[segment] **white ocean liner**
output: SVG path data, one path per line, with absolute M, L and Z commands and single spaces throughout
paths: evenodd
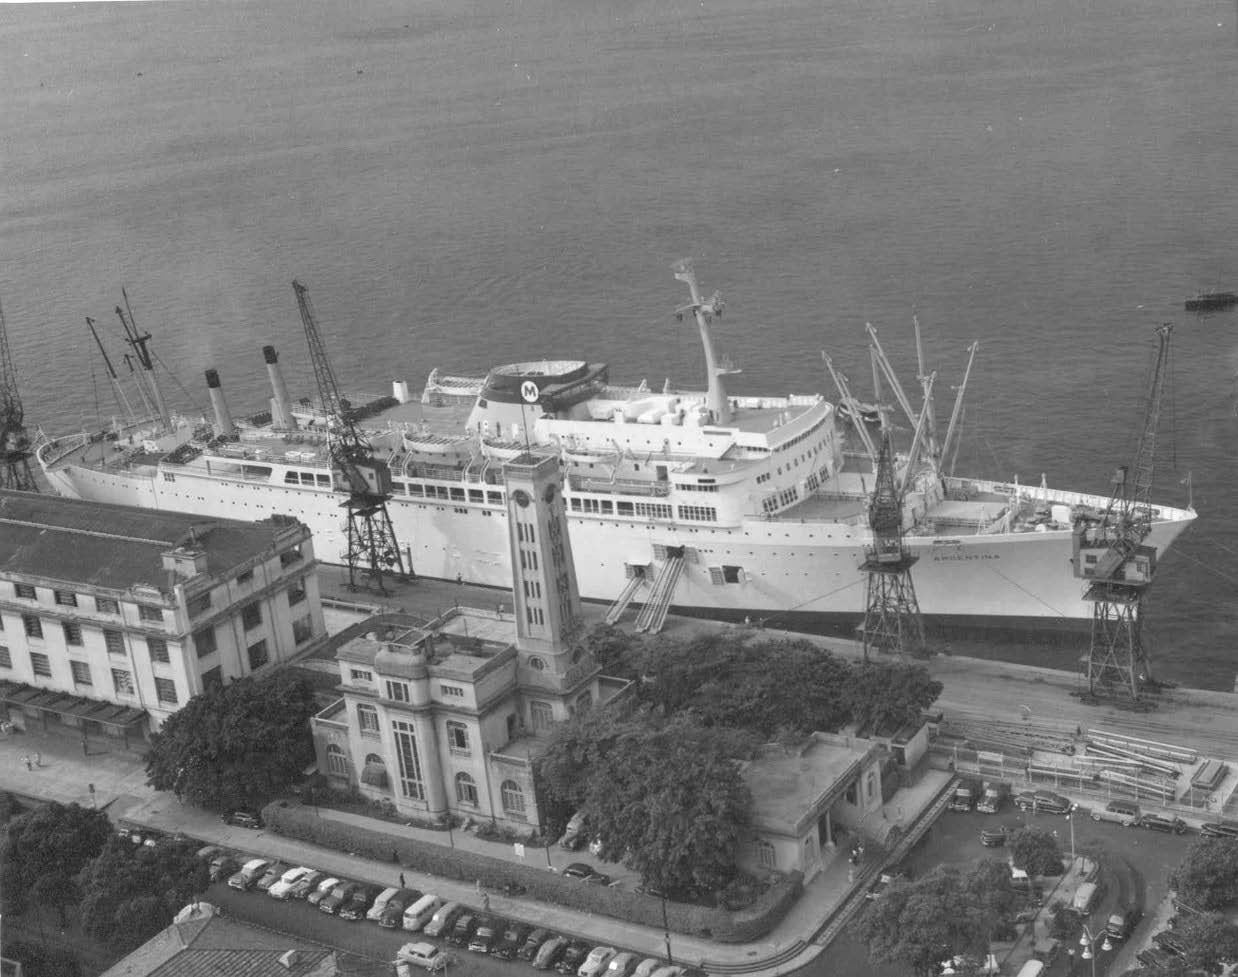
M 417 575 L 509 588 L 512 579 L 501 461 L 529 448 L 561 457 L 580 592 L 592 601 L 669 607 L 675 612 L 810 630 L 852 632 L 863 615 L 868 496 L 873 486 L 873 461 L 853 429 L 822 396 L 727 396 L 710 326 L 722 304 L 702 300 L 689 266 L 677 266 L 676 276 L 690 285 L 693 300 L 677 312 L 697 319 L 710 378 L 706 392 L 612 385 L 605 364 L 558 360 L 515 363 L 495 368 L 483 379 L 431 375 L 420 400 L 408 398 L 406 383 L 362 424 L 393 471 L 394 493 L 388 507 L 397 537 Z M 342 479 L 329 468 L 325 419 L 288 401 L 273 349 L 265 349 L 275 396 L 269 414 L 238 422 L 236 440 L 217 440 L 207 424 L 174 417 L 42 440 L 36 455 L 52 487 L 64 496 L 213 516 L 264 518 L 276 513 L 293 515 L 311 527 L 320 559 L 341 561 L 345 536 Z M 904 526 L 917 561 L 911 574 L 927 623 L 959 632 L 980 630 L 1075 630 L 1086 626 L 1093 612 L 1074 564 L 1094 562 L 1104 547 L 1078 550 L 1074 521 L 1105 508 L 1108 498 L 1032 485 L 942 475 L 938 462 L 945 451 L 921 437 L 897 461 L 906 488 Z M 1194 510 L 1157 505 L 1142 553 L 1154 561 L 1195 518 Z M 214 377 L 215 430 L 233 425 Z

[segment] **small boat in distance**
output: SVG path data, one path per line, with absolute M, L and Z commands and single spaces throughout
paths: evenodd
M 1185 300 L 1184 306 L 1186 311 L 1207 311 L 1221 309 L 1238 304 L 1238 293 L 1230 292 L 1201 292 L 1196 297 Z

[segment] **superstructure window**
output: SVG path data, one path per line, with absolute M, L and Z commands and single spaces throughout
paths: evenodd
M 41 639 L 43 638 L 43 632 L 41 620 L 37 615 L 22 615 L 24 629 L 27 637 Z
M 313 628 L 311 616 L 307 614 L 292 622 L 292 631 L 295 644 L 299 646 L 313 637 Z
M 187 611 L 190 616 L 194 617 L 206 612 L 211 608 L 212 602 L 211 592 L 209 590 L 192 598 L 187 601 Z
M 218 646 L 216 634 L 214 626 L 207 626 L 193 633 L 193 640 L 198 658 L 203 658 L 215 652 Z
M 154 682 L 157 700 L 161 703 L 168 704 L 178 704 L 178 699 L 175 684 L 173 680 L 165 678 L 155 678 Z
M 109 654 L 124 656 L 126 653 L 123 634 L 118 631 L 108 629 L 104 629 L 103 634 L 105 645 Z
M 247 648 L 247 654 L 249 665 L 251 671 L 256 670 L 266 664 L 269 659 L 266 640 L 262 639 Z
M 96 611 L 100 613 L 115 615 L 120 614 L 119 603 L 117 600 L 108 598 L 96 597 L 95 602 Z
M 54 601 L 57 605 L 64 606 L 74 607 L 78 606 L 77 595 L 71 592 L 55 590 L 53 591 Z
M 406 703 L 410 702 L 409 687 L 407 683 L 387 680 L 386 684 L 387 698 L 399 702 Z
M 457 721 L 447 721 L 446 726 L 449 748 L 452 752 L 466 754 L 470 753 L 468 731 L 466 725 Z
M 261 605 L 256 601 L 245 606 L 242 611 L 241 616 L 242 623 L 245 630 L 251 630 L 259 626 L 262 622 L 262 614 Z
M 83 643 L 83 635 L 81 625 L 75 622 L 62 622 L 62 629 L 64 634 L 65 644 L 72 646 L 81 646 Z
M 129 671 L 121 669 L 111 669 L 111 674 L 115 693 L 122 695 L 134 695 L 134 687 L 132 675 Z
M 15 584 L 15 594 L 16 598 L 33 600 L 37 599 L 37 593 L 36 589 L 33 585 L 23 584 Z
M 361 735 L 378 738 L 380 734 L 379 718 L 375 707 L 368 704 L 358 704 L 356 709 L 359 729 Z
M 39 653 L 31 652 L 30 657 L 32 669 L 35 676 L 51 678 L 52 674 L 49 656 Z
M 75 686 L 92 686 L 93 684 L 91 676 L 90 667 L 87 662 L 75 661 L 70 661 L 71 674 Z
M 13 668 L 10 649 L 6 646 L 0 646 L 0 668 L 11 669 Z
M 151 605 L 139 604 L 139 615 L 141 620 L 150 622 L 163 623 L 163 613 L 162 608 Z

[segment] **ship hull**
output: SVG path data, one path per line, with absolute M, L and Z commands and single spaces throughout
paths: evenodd
M 852 634 L 865 608 L 865 578 L 860 569 L 869 535 L 861 520 L 830 522 L 754 518 L 726 527 L 648 523 L 572 513 L 570 523 L 580 594 L 587 601 L 608 603 L 620 596 L 634 568 L 642 568 L 651 584 L 671 553 L 682 553 L 685 565 L 670 606 L 674 613 L 823 633 Z M 927 625 L 937 633 L 1030 632 L 1075 632 L 1088 628 L 1094 606 L 1083 600 L 1084 583 L 1074 574 L 1071 530 L 909 538 L 916 561 L 911 574 Z M 343 563 L 345 531 L 344 496 L 328 490 L 278 486 L 172 467 L 115 468 L 62 461 L 43 465 L 50 483 L 59 494 L 103 502 L 196 513 L 206 517 L 261 519 L 277 513 L 294 516 L 310 526 L 320 560 Z M 500 505 L 395 498 L 388 504 L 397 539 L 405 546 L 409 564 L 418 575 L 509 589 L 512 581 L 506 509 Z M 1155 523 L 1146 544 L 1162 554 L 1194 518 L 1191 512 Z M 648 586 L 633 599 L 636 605 L 650 592 Z

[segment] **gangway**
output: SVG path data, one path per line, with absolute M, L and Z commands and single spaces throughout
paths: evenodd
M 613 625 L 619 620 L 630 604 L 638 591 L 645 583 L 645 576 L 639 567 L 627 584 L 624 589 L 608 610 L 604 620 L 607 625 Z
M 683 571 L 684 558 L 681 554 L 669 557 L 656 578 L 650 598 L 643 606 L 636 622 L 636 631 L 652 634 L 658 633 L 663 625 L 671 604 L 676 586 Z

